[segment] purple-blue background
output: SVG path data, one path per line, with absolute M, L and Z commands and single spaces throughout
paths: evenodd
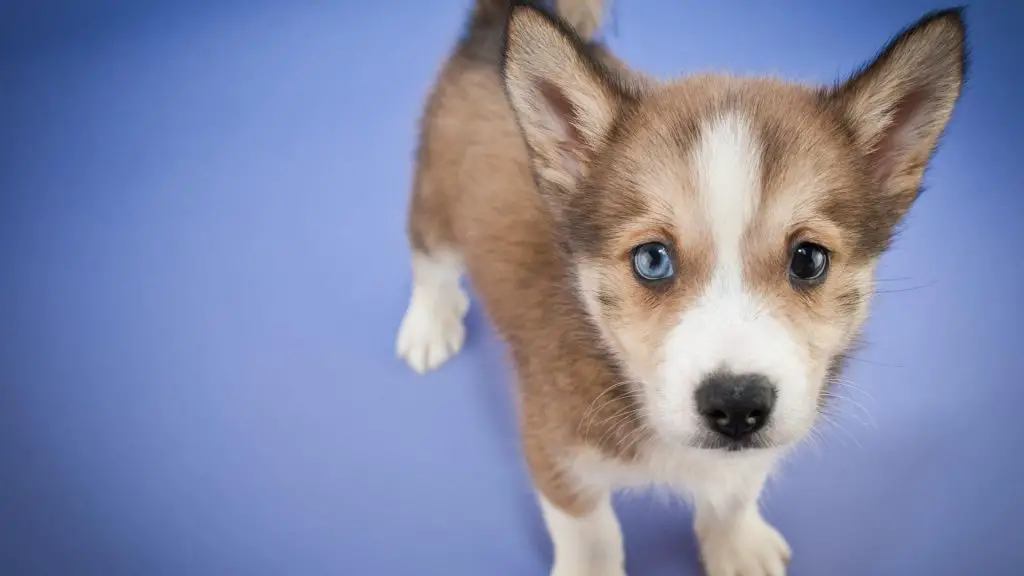
M 416 121 L 433 74 L 461 27 L 466 0 L 359 2 L 296 0 L 7 0 L 0 8 L 0 575 L 544 575 L 551 555 L 520 457 L 503 353 L 477 307 L 470 316 L 468 344 L 458 359 L 426 378 L 416 377 L 393 357 L 393 339 L 408 298 L 408 252 L 402 236 Z M 849 386 L 819 449 L 802 451 L 766 496 L 767 513 L 795 548 L 793 576 L 992 575 L 1017 571 L 1024 560 L 1022 460 L 1024 393 L 1021 302 L 1024 190 L 1023 3 L 976 1 L 968 15 L 974 52 L 972 79 L 905 234 L 886 258 L 868 346 L 851 365 Z M 935 0 L 850 2 L 621 0 L 610 42 L 630 63 L 663 74 L 719 67 L 821 81 L 833 80 L 871 56 L 892 33 L 936 5 Z M 687 510 L 640 498 L 621 503 L 632 575 L 696 575 L 697 563 Z

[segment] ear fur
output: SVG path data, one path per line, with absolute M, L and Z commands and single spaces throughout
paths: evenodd
M 588 47 L 570 27 L 556 17 L 528 3 L 522 3 L 513 7 L 509 18 L 502 71 L 507 95 L 531 153 L 535 176 L 549 188 L 547 195 L 566 195 L 572 192 L 587 172 L 588 165 L 613 124 L 626 95 L 602 64 L 590 56 Z M 550 198 L 556 205 L 565 198 Z
M 929 13 L 896 36 L 871 63 L 847 80 L 826 93 L 826 98 L 849 128 L 865 159 L 866 165 L 883 198 L 901 218 L 918 196 L 925 170 L 961 94 L 967 67 L 966 31 L 962 7 Z

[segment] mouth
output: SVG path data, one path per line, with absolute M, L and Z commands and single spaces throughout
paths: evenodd
M 723 436 L 707 434 L 701 437 L 694 443 L 694 447 L 701 450 L 732 452 L 752 451 L 763 450 L 775 447 L 775 443 L 771 442 L 764 434 L 756 434 L 752 436 L 741 439 L 730 439 Z

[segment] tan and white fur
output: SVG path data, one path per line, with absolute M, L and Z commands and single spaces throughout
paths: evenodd
M 397 340 L 398 353 L 419 373 L 439 367 L 462 347 L 469 300 L 460 283 L 467 272 L 489 318 L 508 347 L 517 380 L 524 450 L 555 551 L 552 575 L 624 575 L 624 547 L 609 495 L 617 489 L 663 483 L 692 497 L 703 564 L 708 576 L 779 576 L 786 573 L 791 548 L 759 512 L 759 493 L 781 457 L 806 437 L 867 315 L 877 262 L 920 191 L 923 174 L 961 92 L 966 64 L 965 26 L 960 9 L 930 13 L 895 37 L 870 64 L 835 86 L 808 86 L 775 79 L 706 75 L 660 80 L 632 71 L 594 38 L 603 9 L 601 0 L 560 0 L 553 15 L 530 5 L 498 0 L 478 0 L 464 35 L 439 76 L 423 117 L 408 231 L 412 250 L 413 294 Z M 668 258 L 672 275 L 651 281 L 649 247 Z M 736 407 L 740 393 L 761 390 L 757 411 Z

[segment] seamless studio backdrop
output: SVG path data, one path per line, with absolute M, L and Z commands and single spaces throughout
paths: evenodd
M 403 232 L 418 114 L 434 74 L 460 30 L 468 0 L 366 2 L 286 0 L 7 0 L 0 8 L 0 575 L 125 575 L 545 575 L 551 552 L 520 455 L 509 377 L 501 348 L 478 307 L 470 313 L 465 351 L 439 371 L 420 378 L 394 357 L 394 337 L 409 296 L 409 256 Z M 967 11 L 974 56 L 970 82 L 904 233 L 884 260 L 872 321 L 818 445 L 800 451 L 765 495 L 766 515 L 786 534 L 795 551 L 793 576 L 991 575 L 1012 573 L 1024 560 L 1020 515 L 1024 513 L 1022 305 L 1024 84 L 1020 72 L 1024 3 L 978 0 Z M 873 55 L 890 35 L 937 5 L 934 0 L 848 2 L 620 0 L 608 33 L 612 47 L 634 66 L 664 75 L 719 68 L 822 82 L 836 80 Z M 619 501 L 632 575 L 698 575 L 698 562 L 686 507 L 637 496 Z

